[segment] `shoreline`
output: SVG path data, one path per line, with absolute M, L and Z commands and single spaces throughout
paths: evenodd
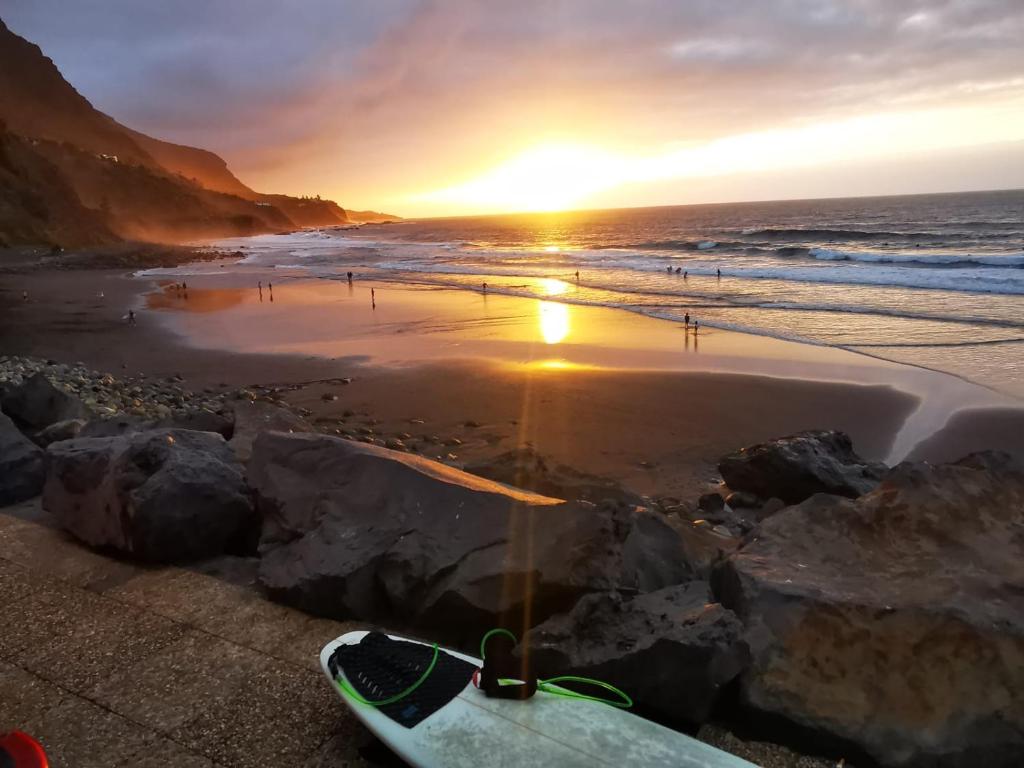
M 381 442 L 394 438 L 423 444 L 423 454 L 463 466 L 529 446 L 559 464 L 611 479 L 639 493 L 677 498 L 715 488 L 717 457 L 738 447 L 809 428 L 840 428 L 852 433 L 857 449 L 870 458 L 885 459 L 897 445 L 900 429 L 912 419 L 928 415 L 914 398 L 885 378 L 897 366 L 875 362 L 859 367 L 881 377 L 874 383 L 824 380 L 806 375 L 780 376 L 778 358 L 764 352 L 764 338 L 715 330 L 701 336 L 700 366 L 713 359 L 718 369 L 619 370 L 585 365 L 510 365 L 469 355 L 390 364 L 358 355 L 319 356 L 303 350 L 230 352 L 192 347 L 158 312 L 142 311 L 134 328 L 122 320 L 129 307 L 145 301 L 152 282 L 127 276 L 121 270 L 38 271 L 0 276 L 0 341 L 6 354 L 31 354 L 64 362 L 80 361 L 118 376 L 141 373 L 154 377 L 182 376 L 190 389 L 221 389 L 269 385 L 282 388 L 286 405 L 308 411 L 310 421 L 322 431 L 370 429 Z M 422 344 L 425 337 L 480 334 L 480 329 L 456 325 L 418 335 L 400 323 L 385 334 L 350 331 L 357 347 L 395 350 L 394 342 Z M 954 408 L 933 398 L 935 429 L 926 435 L 932 455 L 948 454 L 965 432 L 962 420 L 944 437 L 946 423 L 969 406 Z M 980 407 L 978 446 L 1017 448 L 1012 435 Z M 669 322 L 603 309 L 614 326 L 637 327 L 623 318 L 643 320 L 652 337 L 664 334 L 678 344 L 682 333 Z M 742 355 L 710 354 L 752 341 L 763 353 L 756 365 Z M 228 316 L 213 307 L 209 312 L 184 313 L 210 329 L 224 325 Z M 820 365 L 821 347 L 777 341 Z M 537 336 L 537 301 L 496 296 L 487 301 L 511 301 L 531 306 L 530 329 Z M 276 306 L 285 309 L 299 282 L 280 282 Z M 532 348 L 505 328 L 500 344 Z M 203 284 L 192 278 L 190 303 L 198 307 Z M 568 357 L 605 353 L 584 344 Z M 448 291 L 466 302 L 481 298 L 468 291 Z M 22 305 L 18 285 L 27 285 L 31 301 Z M 653 347 L 632 352 L 643 356 L 658 353 L 657 342 Z M 316 383 L 352 377 L 351 385 Z M 837 351 L 838 356 L 871 361 L 855 353 Z M 388 287 L 387 303 L 396 303 L 395 288 Z M 338 285 L 320 285 L 316 290 L 337 291 Z M 507 322 L 525 328 L 522 316 Z M 432 447 L 452 442 L 443 452 Z M 1024 410 L 1011 410 L 1014 421 Z M 534 340 L 533 348 L 550 349 Z

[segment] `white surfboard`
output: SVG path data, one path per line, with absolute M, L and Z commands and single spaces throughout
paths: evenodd
M 349 632 L 325 646 L 320 655 L 322 667 L 332 686 L 359 719 L 390 749 L 415 768 L 545 767 L 580 768 L 598 766 L 668 768 L 757 768 L 753 764 L 675 731 L 603 703 L 564 697 L 539 691 L 526 701 L 489 698 L 470 681 L 457 695 L 413 727 L 404 727 L 375 706 L 362 703 L 336 685 L 329 661 L 340 645 L 358 645 L 369 632 Z M 482 660 L 444 648 L 439 651 L 481 668 Z M 388 635 L 389 639 L 431 646 L 402 636 Z

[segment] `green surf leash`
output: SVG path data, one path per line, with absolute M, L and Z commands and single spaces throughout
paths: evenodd
M 572 675 L 563 675 L 537 681 L 537 689 L 550 694 L 572 699 L 597 702 L 618 708 L 626 709 L 633 706 L 633 701 L 624 691 L 604 681 Z M 434 642 L 431 662 L 421 676 L 411 685 L 399 693 L 381 700 L 369 700 L 356 691 L 350 683 L 341 676 L 334 678 L 340 690 L 361 704 L 376 707 L 381 707 L 398 702 L 412 694 L 427 680 L 437 664 L 440 651 L 438 644 Z M 617 696 L 616 700 L 581 693 L 565 688 L 559 687 L 556 683 L 574 683 L 593 686 L 607 690 Z M 486 642 L 495 635 L 503 635 L 518 643 L 516 636 L 508 630 L 501 628 L 495 628 L 484 634 L 480 646 L 480 656 L 483 661 L 486 657 Z M 509 679 L 500 679 L 500 685 L 520 685 L 521 681 Z
M 590 678 L 571 675 L 565 675 L 544 679 L 537 679 L 537 690 L 567 698 L 597 702 L 618 708 L 627 709 L 633 707 L 633 701 L 624 691 L 606 682 Z M 607 690 L 617 696 L 616 700 L 581 693 L 557 686 L 560 683 L 574 683 L 593 686 Z M 503 628 L 495 628 L 484 634 L 480 646 L 480 656 L 482 660 L 486 660 L 486 643 L 492 637 L 498 635 L 506 636 L 514 642 L 518 643 L 516 636 L 508 630 Z M 499 683 L 503 685 L 519 685 L 521 681 L 509 679 L 499 679 Z

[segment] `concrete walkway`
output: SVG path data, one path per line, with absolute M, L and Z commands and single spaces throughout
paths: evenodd
M 52 526 L 36 501 L 0 510 L 0 732 L 16 728 L 32 733 L 45 747 L 55 768 L 166 767 L 183 768 L 293 766 L 303 768 L 334 768 L 376 765 L 363 755 L 376 752 L 385 764 L 394 762 L 338 701 L 319 669 L 318 650 L 351 626 L 312 617 L 262 599 L 253 588 L 255 560 L 223 557 L 192 570 L 170 567 L 146 568 L 92 553 Z

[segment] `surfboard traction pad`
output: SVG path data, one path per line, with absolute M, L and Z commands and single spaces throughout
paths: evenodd
M 351 687 L 370 702 L 384 700 L 401 692 L 415 683 L 429 666 L 434 655 L 433 646 L 393 639 L 380 632 L 369 632 L 358 644 L 341 644 L 329 658 L 329 669 L 335 678 L 343 671 Z M 477 666 L 449 654 L 439 648 L 435 667 L 421 685 L 401 700 L 376 708 L 397 723 L 407 728 L 412 728 L 457 697 L 470 681 Z

